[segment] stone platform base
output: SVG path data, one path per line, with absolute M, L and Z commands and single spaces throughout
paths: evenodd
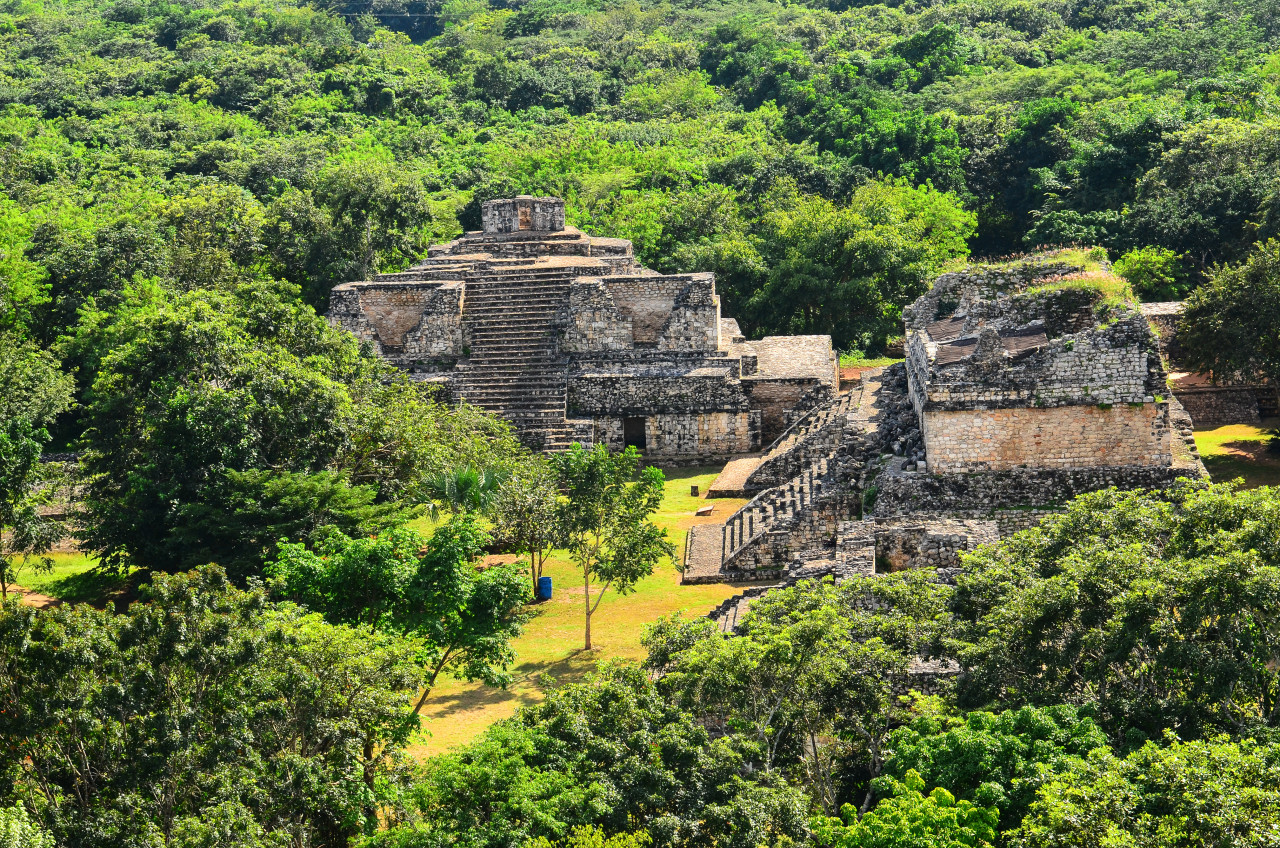
M 760 455 L 753 455 L 736 458 L 729 461 L 721 472 L 709 487 L 706 494 L 707 498 L 740 497 L 751 497 L 744 489 L 745 482 L 761 463 L 764 458 Z

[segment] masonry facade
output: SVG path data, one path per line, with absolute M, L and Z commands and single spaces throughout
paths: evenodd
M 483 229 L 429 249 L 427 257 L 407 271 L 337 286 L 331 295 L 329 319 L 357 335 L 417 380 L 434 384 L 451 400 L 465 400 L 509 419 L 526 442 L 538 449 L 557 450 L 575 442 L 638 447 L 653 461 L 704 460 L 757 451 L 806 411 L 831 399 L 837 392 L 836 359 L 829 336 L 773 337 L 748 342 L 733 319 L 723 317 L 712 273 L 660 275 L 639 265 L 627 240 L 591 236 L 565 225 L 563 200 L 522 196 L 483 204 Z
M 1108 487 L 1156 489 L 1206 476 L 1191 439 L 1190 418 L 1168 391 L 1156 334 L 1135 303 L 1114 301 L 1108 269 L 1085 269 L 1048 254 L 1003 267 L 978 267 L 940 277 L 930 291 L 905 310 L 906 358 L 902 364 L 863 372 L 861 385 L 806 412 L 769 446 L 741 484 L 749 502 L 718 524 L 694 525 L 685 544 L 684 582 L 746 581 L 763 583 L 724 602 L 710 614 L 727 632 L 767 588 L 823 577 L 845 580 L 920 567 L 948 581 L 962 568 L 963 553 L 1039 523 L 1076 496 Z

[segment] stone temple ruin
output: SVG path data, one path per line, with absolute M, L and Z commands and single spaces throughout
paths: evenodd
M 832 399 L 837 391 L 837 363 L 829 336 L 770 337 L 747 342 L 733 319 L 722 317 L 712 273 L 661 275 L 639 265 L 628 240 L 591 236 L 566 225 L 563 200 L 524 196 L 482 204 L 483 230 L 429 249 L 427 258 L 406 271 L 337 286 L 331 296 L 329 319 L 372 344 L 383 357 L 409 372 L 413 379 L 434 383 L 450 399 L 462 399 L 507 418 L 530 446 L 555 451 L 575 442 L 642 449 L 651 461 L 704 460 L 754 452 L 781 434 L 798 414 Z
M 831 576 L 838 580 L 927 567 L 945 581 L 957 573 L 961 553 L 1035 524 L 1079 494 L 1107 487 L 1156 488 L 1205 476 L 1191 437 L 1191 420 L 1168 391 L 1156 334 L 1134 303 L 1115 302 L 1106 295 L 1109 270 L 1088 270 L 1046 255 L 1007 267 L 977 268 L 940 277 L 930 291 L 905 310 L 906 362 L 863 373 L 861 385 L 807 411 L 739 474 L 748 503 L 723 522 L 691 527 L 686 546 L 684 582 L 754 581 L 760 584 L 726 601 L 711 614 L 728 632 L 756 596 L 802 579 Z

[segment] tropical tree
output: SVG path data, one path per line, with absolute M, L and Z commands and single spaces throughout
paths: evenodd
M 1078 497 L 1063 513 L 1047 518 L 1041 525 L 967 555 L 953 602 L 952 645 L 966 671 L 961 680 L 962 704 L 1091 704 L 1102 727 L 1112 734 L 1142 733 L 1153 739 L 1168 728 L 1187 738 L 1221 730 L 1280 726 L 1280 499 L 1273 488 L 1240 491 L 1230 484 L 1206 486 L 1186 484 L 1162 493 L 1102 491 Z
M 845 777 L 853 768 L 864 774 L 857 810 L 860 815 L 870 809 L 876 796 L 869 779 L 880 775 L 886 758 L 888 732 L 906 715 L 894 693 L 894 684 L 905 680 L 909 662 L 936 637 L 935 616 L 946 592 L 917 574 L 842 584 L 808 581 L 755 600 L 731 639 L 706 623 L 665 620 L 644 634 L 651 669 L 663 671 L 660 687 L 705 722 L 748 739 L 764 772 L 795 766 L 828 815 L 835 815 L 850 790 Z
M 265 570 L 282 595 L 324 615 L 329 622 L 369 627 L 379 631 L 413 638 L 419 643 L 418 658 L 424 669 L 423 686 L 411 712 L 420 713 L 441 673 L 504 687 L 510 680 L 507 670 L 515 657 L 510 641 L 519 634 L 525 617 L 521 609 L 530 595 L 518 566 L 475 567 L 488 536 L 469 515 L 452 519 L 427 539 L 412 530 L 398 529 L 377 537 L 351 538 L 333 530 L 314 550 L 302 543 L 283 543 L 276 561 Z
M 583 682 L 552 689 L 541 703 L 520 709 L 513 718 L 495 723 L 478 740 L 429 761 L 412 797 L 419 819 L 378 835 L 370 844 L 382 848 L 451 844 L 473 848 L 500 848 L 538 838 L 557 841 L 570 837 L 576 828 L 596 827 L 602 837 L 646 829 L 655 845 L 673 848 L 736 848 L 740 846 L 783 845 L 806 835 L 804 794 L 778 780 L 763 779 L 746 771 L 744 760 L 730 740 L 713 740 L 707 728 L 663 698 L 648 675 L 632 663 L 605 662 Z
M 1046 848 L 1050 846 L 1123 844 L 1149 848 L 1172 846 L 1265 844 L 1280 827 L 1280 780 L 1276 766 L 1277 747 L 1248 739 L 1237 741 L 1224 737 L 1184 742 L 1170 735 L 1160 744 L 1151 741 L 1125 757 L 1101 747 L 1044 785 L 1020 826 L 1007 834 L 1008 844 L 1017 848 Z
M 1178 337 L 1186 362 L 1193 367 L 1220 377 L 1251 379 L 1263 377 L 1274 385 L 1280 385 L 1280 240 L 1273 239 L 1256 246 L 1253 252 L 1240 265 L 1216 267 L 1211 273 L 1210 279 L 1189 297 L 1178 328 Z
M 24 805 L 20 802 L 14 802 L 13 806 L 8 808 L 0 808 L 0 848 L 55 848 L 52 834 L 32 822 Z
M 10 587 L 25 568 L 46 572 L 52 568 L 52 561 L 43 556 L 64 532 L 61 524 L 42 515 L 40 507 L 53 495 L 51 472 L 41 461 L 42 450 L 49 438 L 46 428 L 70 403 L 71 379 L 59 369 L 57 361 L 49 354 L 28 343 L 20 343 L 10 335 L 0 333 L 0 598 L 6 598 Z
M 551 461 L 564 500 L 560 503 L 558 522 L 575 565 L 582 575 L 585 619 L 584 649 L 592 650 L 591 622 L 593 616 L 610 587 L 622 596 L 633 591 L 637 582 L 650 574 L 662 558 L 674 555 L 674 547 L 650 519 L 661 503 L 664 476 L 659 469 L 649 466 L 638 472 L 641 456 L 633 446 L 616 455 L 600 444 L 587 451 L 577 443 L 569 450 L 552 456 Z
M 140 291 L 128 305 L 84 328 L 82 344 L 101 353 L 84 405 L 85 539 L 108 566 L 134 565 L 161 570 L 180 569 L 216 557 L 235 564 L 238 577 L 275 544 L 271 532 L 303 533 L 329 520 L 348 531 L 372 532 L 388 525 L 396 512 L 373 504 L 409 500 L 426 476 L 466 461 L 490 462 L 510 441 L 509 430 L 469 409 L 454 410 L 431 400 L 422 388 L 363 349 L 352 336 L 335 329 L 277 287 L 252 284 L 228 291 L 196 290 L 171 297 L 159 290 Z
M 499 491 L 508 476 L 505 470 L 497 468 L 476 468 L 464 465 L 428 476 L 422 483 L 421 490 L 424 496 L 428 498 L 432 514 L 438 514 L 441 507 L 454 514 L 485 513 L 492 509 L 499 495 Z
M 130 844 L 298 844 L 341 848 L 357 835 L 373 831 L 405 774 L 401 753 L 410 736 L 408 693 L 421 681 L 417 641 L 328 623 L 293 606 L 271 606 L 261 590 L 236 591 L 216 567 L 185 575 L 159 575 L 125 615 L 81 605 L 37 611 L 10 601 L 0 609 L 0 767 L 58 844 L 92 848 Z
M 549 464 L 540 458 L 533 457 L 517 466 L 512 476 L 500 486 L 494 502 L 493 515 L 498 538 L 508 543 L 516 552 L 529 556 L 531 582 L 535 592 L 547 557 L 561 538 L 558 522 L 560 505 L 554 474 Z
M 860 817 L 851 804 L 842 809 L 844 820 L 821 816 L 814 820 L 815 844 L 835 848 L 989 848 L 996 838 L 997 811 L 990 807 L 982 807 L 965 800 L 958 801 L 945 789 L 938 787 L 925 795 L 926 784 L 916 772 L 909 770 L 901 781 L 889 776 L 878 779 L 879 791 L 886 797 L 871 811 Z

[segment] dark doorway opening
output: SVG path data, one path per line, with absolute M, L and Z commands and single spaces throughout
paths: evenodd
M 624 447 L 634 447 L 642 451 L 647 449 L 645 417 L 629 417 L 624 419 L 623 425 Z

